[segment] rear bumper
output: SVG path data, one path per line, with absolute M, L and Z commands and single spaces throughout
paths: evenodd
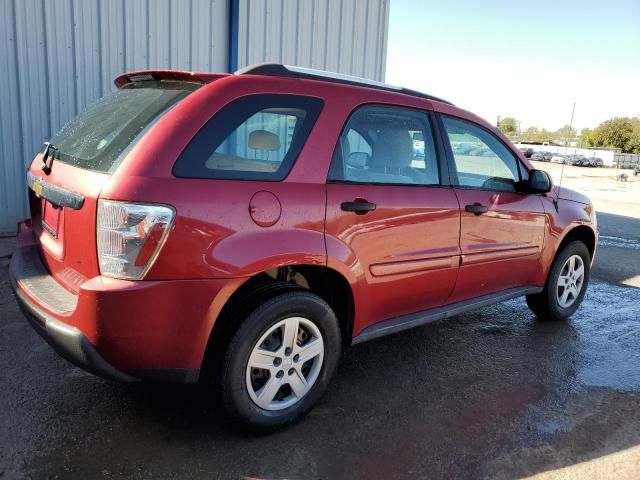
M 51 275 L 42 261 L 39 248 L 35 242 L 30 228 L 23 224 L 19 230 L 16 249 L 10 265 L 10 278 L 19 304 L 36 331 L 63 357 L 72 363 L 90 372 L 106 378 L 122 381 L 144 380 L 189 383 L 197 382 L 213 324 L 227 300 L 244 279 L 185 280 L 171 281 L 129 281 L 98 276 L 85 281 L 75 293 L 66 289 Z
M 16 294 L 17 301 L 25 316 L 30 322 L 33 327 L 57 353 L 71 363 L 85 370 L 101 377 L 113 380 L 128 382 L 135 381 L 134 377 L 118 370 L 111 365 L 100 355 L 82 332 L 74 327 L 57 320 L 41 310 L 30 301 L 17 287 L 17 283 L 11 271 L 10 278 Z

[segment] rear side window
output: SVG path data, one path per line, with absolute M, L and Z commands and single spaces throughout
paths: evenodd
M 117 160 L 122 152 L 131 145 L 139 134 L 169 108 L 184 98 L 199 86 L 195 84 L 163 81 L 152 81 L 139 83 L 119 90 L 102 98 L 64 126 L 50 141 L 57 149 L 56 158 L 65 163 L 82 168 L 104 172 L 112 172 L 117 166 Z
M 300 152 L 323 106 L 323 102 L 318 98 L 288 95 L 266 94 L 242 97 L 225 106 L 208 121 L 186 148 L 178 159 L 173 170 L 175 176 L 186 178 L 235 179 L 248 180 L 281 180 L 286 177 Z

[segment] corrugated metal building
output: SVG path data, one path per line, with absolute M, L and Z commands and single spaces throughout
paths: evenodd
M 24 175 L 26 166 L 47 139 L 71 118 L 98 98 L 114 89 L 112 79 L 122 71 L 150 68 L 166 68 L 211 71 L 233 71 L 248 64 L 267 61 L 323 69 L 384 81 L 389 10 L 389 0 L 34 0 L 0 0 L 0 217 L 0 233 L 13 233 L 17 221 L 27 214 Z
M 281 0 L 247 1 L 240 2 L 239 19 L 238 63 L 242 66 L 265 61 L 271 61 L 343 73 L 383 81 L 386 63 L 386 54 L 389 7 L 389 0 L 337 0 L 285 1 Z

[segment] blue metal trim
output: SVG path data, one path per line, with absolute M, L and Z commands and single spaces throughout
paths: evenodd
M 229 71 L 232 73 L 238 69 L 238 47 L 239 25 L 239 4 L 240 0 L 229 0 L 229 26 L 228 30 L 229 32 L 228 47 Z

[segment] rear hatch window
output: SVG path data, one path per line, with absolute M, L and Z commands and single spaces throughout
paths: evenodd
M 196 84 L 171 81 L 148 81 L 128 85 L 102 98 L 68 123 L 50 140 L 57 149 L 56 160 L 81 168 L 107 173 L 111 173 L 117 168 L 121 153 L 130 146 L 138 136 L 166 111 L 201 85 Z
M 193 83 L 161 80 L 132 82 L 100 100 L 66 125 L 50 141 L 56 148 L 54 161 L 48 174 L 41 167 L 42 155 L 37 155 L 29 170 L 30 198 L 31 214 L 35 237 L 41 247 L 43 261 L 47 269 L 57 282 L 73 293 L 78 293 L 83 282 L 100 274 L 96 244 L 98 198 L 103 187 L 126 153 L 165 112 L 201 85 Z

